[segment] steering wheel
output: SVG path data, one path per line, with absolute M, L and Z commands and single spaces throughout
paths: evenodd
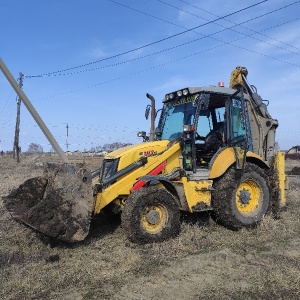
M 195 131 L 195 138 L 196 140 L 200 140 L 205 141 L 205 139 L 206 137 L 201 136 L 198 134 L 199 133 Z

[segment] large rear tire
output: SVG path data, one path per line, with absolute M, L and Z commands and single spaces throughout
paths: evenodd
M 142 244 L 146 243 L 159 242 L 163 241 L 178 235 L 180 228 L 180 212 L 173 195 L 166 190 L 155 186 L 151 187 L 145 187 L 131 194 L 126 201 L 123 209 L 121 218 L 122 222 L 122 226 L 125 230 L 129 240 L 133 242 Z
M 229 168 L 225 174 L 214 183 L 214 190 L 212 194 L 212 202 L 214 210 L 214 217 L 216 221 L 231 229 L 239 229 L 242 227 L 252 227 L 258 224 L 269 210 L 270 202 L 269 189 L 267 183 L 266 177 L 262 169 L 255 165 L 248 162 L 245 167 L 245 171 L 242 175 L 233 167 Z

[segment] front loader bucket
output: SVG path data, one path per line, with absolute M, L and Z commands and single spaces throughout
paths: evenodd
M 56 163 L 48 163 L 44 171 L 44 176 L 40 177 L 30 178 L 4 198 L 4 204 L 7 209 L 15 220 L 19 221 L 49 236 L 68 242 L 75 242 L 83 240 L 88 235 L 94 205 L 91 172 L 85 169 L 82 164 Z

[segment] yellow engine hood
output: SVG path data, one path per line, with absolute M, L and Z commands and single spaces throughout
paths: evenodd
M 138 160 L 142 157 L 145 156 L 147 157 L 154 156 L 159 153 L 166 149 L 167 145 L 169 144 L 169 140 L 162 140 L 164 141 L 160 141 L 146 142 L 142 143 L 128 146 L 118 149 L 112 152 L 107 154 L 104 159 L 116 159 L 120 158 L 120 161 L 118 166 L 118 170 L 120 170 L 124 168 L 134 162 Z

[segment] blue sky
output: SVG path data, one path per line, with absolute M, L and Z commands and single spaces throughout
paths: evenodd
M 82 150 L 112 142 L 135 143 L 142 141 L 135 135 L 140 129 L 149 132 L 150 125 L 144 116 L 145 106 L 151 102 L 145 97 L 148 92 L 155 97 L 157 107 L 161 107 L 161 102 L 165 94 L 188 86 L 216 85 L 223 80 L 228 87 L 231 70 L 240 65 L 247 67 L 249 82 L 257 87 L 259 94 L 270 102 L 269 109 L 272 117 L 280 120 L 276 138 L 281 149 L 285 150 L 300 143 L 300 29 L 300 1 L 290 0 L 269 0 L 251 8 L 246 8 L 261 1 L 215 0 L 208 1 L 192 0 L 97 0 L 8 1 L 0 0 L 0 55 L 16 79 L 21 71 L 25 76 L 23 89 L 62 148 L 66 151 L 66 126 L 69 125 L 68 150 Z M 12 150 L 16 117 L 16 95 L 1 72 L 0 77 L 0 130 L 1 150 Z M 48 152 L 51 146 L 22 104 L 21 110 L 20 145 L 25 152 L 30 143 L 38 143 Z

